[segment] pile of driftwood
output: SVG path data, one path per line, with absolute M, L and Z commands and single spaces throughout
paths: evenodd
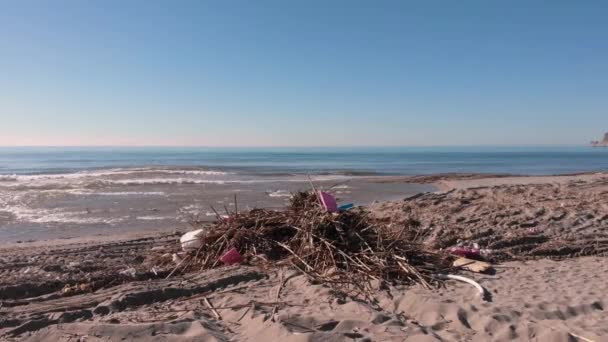
M 191 267 L 206 269 L 221 265 L 220 258 L 228 250 L 235 248 L 248 263 L 269 266 L 290 265 L 320 282 L 365 293 L 381 283 L 419 283 L 427 287 L 435 286 L 440 279 L 437 275 L 445 272 L 451 268 L 450 257 L 432 251 L 416 241 L 417 230 L 415 224 L 405 224 L 401 227 L 389 227 L 371 219 L 365 209 L 355 209 L 338 213 L 329 213 L 322 209 L 315 192 L 300 192 L 293 195 L 289 206 L 283 211 L 255 209 L 245 213 L 232 213 L 227 217 L 218 217 L 217 222 L 205 228 L 205 232 L 199 237 L 202 241 L 202 247 L 192 253 Z

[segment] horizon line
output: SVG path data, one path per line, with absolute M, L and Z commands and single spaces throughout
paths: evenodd
M 0 148 L 413 148 L 417 147 L 424 148 L 451 147 L 593 147 L 588 144 L 480 144 L 434 145 L 173 145 L 152 144 L 148 145 L 0 145 Z

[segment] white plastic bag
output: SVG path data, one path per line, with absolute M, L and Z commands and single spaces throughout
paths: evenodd
M 182 249 L 187 252 L 189 251 L 198 250 L 202 246 L 202 242 L 199 237 L 205 232 L 204 228 L 188 232 L 181 237 L 180 241 Z

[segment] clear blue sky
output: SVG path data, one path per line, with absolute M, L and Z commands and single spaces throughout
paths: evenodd
M 286 146 L 337 145 L 477 145 L 584 144 L 608 131 L 608 2 L 604 1 L 160 1 L 23 1 L 0 1 L 0 145 L 197 145 Z

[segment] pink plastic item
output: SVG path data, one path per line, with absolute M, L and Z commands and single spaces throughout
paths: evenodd
M 226 252 L 220 259 L 224 264 L 229 265 L 230 265 L 242 262 L 242 257 L 236 248 L 232 248 Z
M 479 257 L 480 255 L 480 250 L 476 248 L 458 247 L 453 247 L 447 250 L 454 255 L 470 258 L 471 257 Z
M 319 196 L 321 201 L 324 208 L 327 212 L 336 212 L 338 211 L 337 207 L 337 203 L 334 197 L 330 194 L 325 192 L 319 191 Z

